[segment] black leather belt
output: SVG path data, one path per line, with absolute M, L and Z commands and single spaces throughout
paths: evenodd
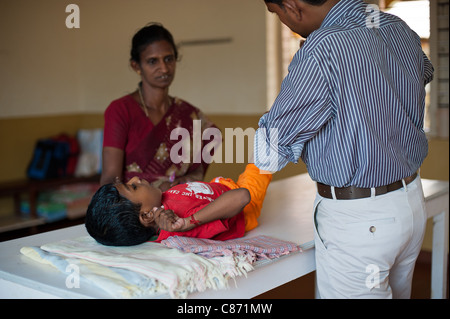
M 371 197 L 372 193 L 371 188 L 359 188 L 352 186 L 348 187 L 340 188 L 335 187 L 334 190 L 336 199 L 343 200 L 359 199 L 364 198 Z M 403 182 L 400 180 L 388 185 L 375 188 L 375 196 L 382 195 L 399 189 L 403 187 Z M 331 186 L 327 185 L 317 182 L 317 186 L 319 195 L 325 198 L 333 199 L 332 190 Z M 404 178 L 406 185 L 414 181 L 417 176 L 417 173 L 415 173 L 408 177 Z

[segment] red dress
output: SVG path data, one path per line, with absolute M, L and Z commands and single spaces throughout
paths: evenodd
M 200 154 L 193 154 L 192 139 L 194 135 L 194 120 L 201 120 L 201 134 L 206 128 L 217 128 L 199 109 L 176 97 L 161 121 L 155 126 L 147 117 L 137 101 L 131 95 L 127 95 L 112 102 L 106 110 L 104 116 L 105 122 L 103 147 L 114 147 L 123 150 L 125 154 L 124 165 L 124 172 L 122 179 L 126 182 L 136 175 L 150 182 L 161 180 L 168 180 L 171 176 L 176 177 L 185 175 L 202 165 L 205 172 L 209 164 L 201 157 L 201 151 L 205 145 L 222 139 L 218 137 L 212 137 L 208 140 L 203 140 L 200 135 L 201 145 Z M 188 162 L 175 163 L 171 160 L 170 153 L 172 147 L 179 142 L 181 138 L 170 140 L 171 131 L 178 127 L 184 128 L 189 132 L 190 140 L 190 153 Z

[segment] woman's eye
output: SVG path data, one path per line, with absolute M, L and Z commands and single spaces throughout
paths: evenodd
M 175 57 L 173 56 L 169 56 L 165 58 L 166 63 L 171 63 L 175 61 Z
M 134 191 L 135 189 L 136 191 L 137 187 L 134 183 L 132 184 L 131 185 L 133 189 Z

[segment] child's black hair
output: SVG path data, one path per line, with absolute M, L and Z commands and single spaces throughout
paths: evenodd
M 99 188 L 92 198 L 87 210 L 85 221 L 85 225 L 88 232 L 95 240 L 104 245 L 113 246 L 128 246 L 140 244 L 148 240 L 156 233 L 155 229 L 145 227 L 140 223 L 139 216 L 141 205 L 132 202 L 120 194 L 114 184 L 106 184 Z

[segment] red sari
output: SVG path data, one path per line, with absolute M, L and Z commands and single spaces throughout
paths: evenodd
M 199 109 L 180 99 L 174 98 L 172 104 L 160 122 L 155 125 L 148 119 L 139 104 L 131 96 L 127 95 L 111 103 L 105 112 L 104 147 L 114 147 L 124 150 L 125 155 L 123 181 L 127 181 L 134 176 L 138 176 L 150 182 L 161 181 L 167 181 L 182 176 L 196 170 L 201 164 L 206 172 L 209 163 L 204 161 L 201 155 L 204 146 L 212 140 L 201 140 L 200 154 L 193 154 L 194 120 L 201 120 L 201 135 L 206 128 L 216 127 Z M 186 129 L 189 133 L 189 147 L 190 152 L 188 161 L 177 163 L 172 162 L 170 154 L 173 146 L 180 142 L 181 136 L 174 140 L 170 139 L 171 131 L 179 127 Z

